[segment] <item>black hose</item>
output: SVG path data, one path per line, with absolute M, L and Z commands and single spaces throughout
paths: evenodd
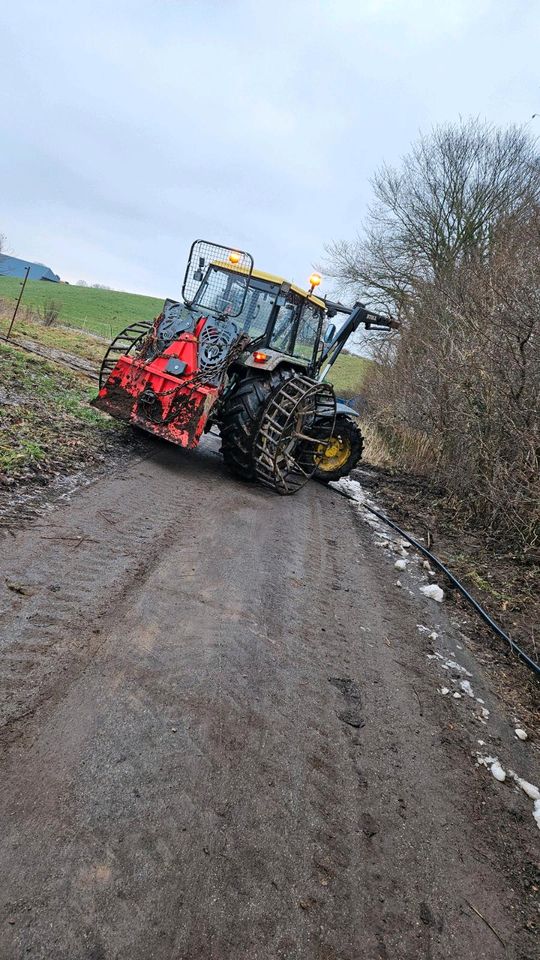
M 447 567 L 425 547 L 406 533 L 394 522 L 375 509 L 334 487 L 331 489 L 367 510 L 395 530 L 433 563 L 454 585 L 465 599 L 469 602 L 484 621 L 496 635 L 507 643 L 511 649 L 536 675 L 540 675 L 540 665 L 530 658 L 525 651 L 512 640 L 473 597 Z

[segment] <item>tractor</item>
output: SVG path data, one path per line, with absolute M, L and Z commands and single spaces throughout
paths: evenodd
M 360 302 L 350 309 L 337 302 L 320 299 L 314 292 L 321 276 L 313 274 L 307 291 L 279 277 L 255 269 L 250 253 L 197 239 L 192 245 L 182 287 L 182 302 L 167 299 L 159 316 L 153 321 L 131 324 L 112 341 L 101 364 L 99 393 L 92 405 L 122 420 L 183 447 L 194 448 L 213 426 L 219 430 L 225 463 L 235 475 L 247 481 L 258 481 L 284 495 L 295 493 L 312 477 L 328 482 L 347 475 L 361 457 L 363 442 L 356 411 L 334 395 L 333 387 L 325 379 L 349 336 L 363 323 L 367 329 L 389 329 L 395 322 L 367 310 Z M 338 330 L 332 321 L 339 313 L 347 317 Z

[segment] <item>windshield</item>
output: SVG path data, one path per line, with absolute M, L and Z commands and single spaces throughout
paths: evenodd
M 213 266 L 208 269 L 193 301 L 193 306 L 219 314 L 237 317 L 242 308 L 242 304 L 246 290 L 246 277 L 237 276 Z
M 196 295 L 193 306 L 227 316 L 235 317 L 236 325 L 240 331 L 255 339 L 265 333 L 279 290 L 278 285 L 250 278 L 247 295 L 245 295 L 245 278 L 213 265 L 208 271 Z

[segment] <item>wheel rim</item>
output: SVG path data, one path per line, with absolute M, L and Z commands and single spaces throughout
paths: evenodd
M 321 444 L 317 449 L 316 454 L 318 458 L 318 463 L 317 468 L 319 472 L 332 472 L 341 468 L 345 465 L 351 454 L 351 441 L 346 437 L 335 436 L 331 436 L 327 444 Z

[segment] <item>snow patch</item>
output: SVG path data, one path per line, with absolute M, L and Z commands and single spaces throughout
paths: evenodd
M 402 571 L 406 570 L 407 565 L 407 561 L 403 559 L 399 559 L 395 561 L 394 567 L 398 570 Z
M 363 503 L 367 500 L 361 484 L 357 481 L 347 478 L 343 478 L 339 480 L 330 482 L 329 486 L 350 497 L 360 503 Z
M 489 756 L 482 756 L 478 753 L 477 758 L 478 764 L 486 767 L 499 782 L 503 782 L 506 778 L 506 773 L 497 757 Z
M 447 659 L 439 653 L 432 654 L 428 654 L 427 659 L 435 659 L 439 660 L 443 669 L 456 671 L 463 674 L 468 677 L 472 677 L 472 674 L 465 668 L 456 661 L 452 659 Z
M 443 696 L 446 696 L 450 691 L 451 690 L 447 687 L 441 687 L 439 691 Z
M 539 829 L 540 829 L 540 790 L 534 785 L 520 777 L 512 770 L 508 770 L 509 774 L 533 802 L 533 817 Z
M 470 697 L 473 698 L 474 696 L 473 690 L 469 680 L 460 680 L 460 689 Z
M 425 596 L 438 602 L 442 602 L 444 598 L 444 592 L 441 587 L 436 584 L 431 584 L 420 587 L 420 592 Z
M 512 770 L 509 770 L 509 774 L 527 795 L 534 801 L 540 801 L 540 790 L 534 785 L 520 777 Z
M 493 776 L 500 782 L 504 782 L 506 778 L 506 773 L 497 759 L 492 765 L 490 769 Z
M 457 699 L 461 699 L 462 698 L 462 694 L 456 691 L 453 695 L 453 698 Z
M 477 765 L 482 765 L 489 769 L 491 766 L 497 759 L 496 757 L 488 756 L 483 756 L 477 753 Z
M 534 785 L 520 777 L 516 772 L 509 768 L 508 771 L 508 776 L 513 779 L 528 797 L 533 800 L 533 817 L 540 830 L 540 789 Z M 490 756 L 483 756 L 477 753 L 477 765 L 482 765 L 486 767 L 499 782 L 504 782 L 507 775 L 498 758 Z M 478 743 L 484 746 L 484 742 L 479 740 Z

